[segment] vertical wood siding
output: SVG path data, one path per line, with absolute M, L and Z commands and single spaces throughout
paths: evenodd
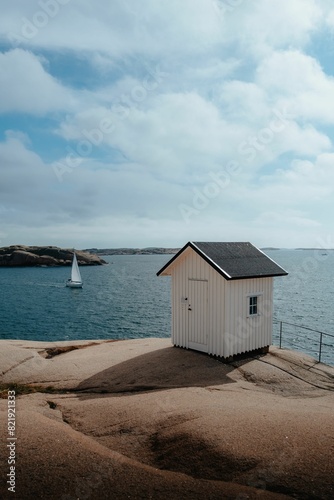
M 224 335 L 223 356 L 227 357 L 234 354 L 245 352 L 272 344 L 272 300 L 273 278 L 256 278 L 254 279 L 237 280 L 227 282 L 225 298 L 225 309 L 226 313 L 224 325 Z M 249 295 L 258 295 L 258 315 L 254 316 L 249 316 Z
M 189 330 L 194 320 L 194 315 L 189 319 L 193 311 L 188 311 L 190 300 L 195 301 L 191 296 L 191 288 L 195 289 L 195 284 L 189 285 L 190 281 L 207 281 L 207 292 L 203 291 L 205 286 L 197 288 L 205 295 L 195 300 L 207 300 L 207 307 L 203 307 L 203 317 L 200 321 L 204 324 L 198 326 L 199 330 L 207 329 L 207 353 L 225 357 L 270 345 L 272 341 L 272 300 L 273 278 L 262 278 L 227 281 L 189 247 L 180 257 L 171 268 L 172 282 L 172 343 L 177 346 L 189 348 Z M 258 305 L 258 315 L 249 317 L 248 307 L 250 294 L 259 294 Z

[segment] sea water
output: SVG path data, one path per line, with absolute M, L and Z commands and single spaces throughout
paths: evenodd
M 314 250 L 273 250 L 264 252 L 285 269 L 290 275 L 283 277 L 274 278 L 274 315 L 273 336 L 275 344 L 279 344 L 279 337 L 280 321 L 291 323 L 290 325 L 283 323 L 282 327 L 282 346 L 294 349 L 300 349 L 318 359 L 319 349 L 320 332 L 324 332 L 334 336 L 334 310 L 333 306 L 334 298 L 334 251 L 318 249 Z M 334 365 L 334 337 L 322 334 L 322 350 L 321 361 Z
M 166 256 L 153 255 L 127 256 L 116 255 L 103 257 L 109 264 L 101 266 L 79 266 L 84 285 L 82 289 L 64 287 L 65 283 L 70 274 L 70 267 L 50 267 L 0 268 L 0 302 L 1 306 L 0 329 L 0 338 L 58 341 L 80 339 L 114 339 L 170 336 L 170 287 L 169 279 L 158 279 L 156 273 L 166 260 Z
M 80 267 L 84 285 L 82 289 L 73 289 L 64 286 L 70 272 L 70 267 L 0 268 L 0 338 L 47 341 L 91 339 L 127 339 L 153 337 L 169 337 L 171 320 L 170 277 L 156 277 L 156 272 L 170 259 L 171 255 L 117 255 L 104 257 L 108 265 Z M 334 334 L 334 314 L 332 304 L 334 297 L 333 273 L 334 253 L 308 250 L 267 250 L 267 254 L 290 273 L 287 277 L 274 278 L 274 343 L 278 344 L 279 320 Z M 303 350 L 317 358 L 319 334 L 283 324 L 283 346 Z M 334 365 L 334 338 L 327 337 L 322 360 Z

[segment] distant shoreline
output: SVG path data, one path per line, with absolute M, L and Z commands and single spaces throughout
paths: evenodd
M 0 267 L 42 267 L 65 266 L 70 266 L 72 262 L 72 258 L 74 249 L 67 249 L 51 246 L 34 246 L 13 245 L 0 248 Z M 169 247 L 154 247 L 136 248 L 130 247 L 108 248 L 94 248 L 79 250 L 75 250 L 78 259 L 79 265 L 99 265 L 107 263 L 100 257 L 105 256 L 124 255 L 128 256 L 133 255 L 175 255 L 181 248 Z M 332 252 L 334 249 L 330 248 L 297 248 L 261 247 L 262 252 L 273 251 L 316 251 L 328 256 L 327 252 Z
M 144 248 L 120 248 L 112 248 L 106 249 L 92 248 L 81 250 L 85 252 L 100 256 L 117 255 L 170 255 L 175 254 L 181 249 L 179 248 L 150 247 Z M 286 251 L 284 250 L 293 251 L 317 251 L 326 252 L 333 251 L 334 249 L 330 248 L 306 248 L 292 248 L 266 247 L 262 247 L 261 250 L 264 251 Z
M 166 255 L 175 254 L 181 249 L 177 248 L 173 248 L 151 247 L 146 248 L 120 248 L 100 249 L 96 248 L 84 249 L 83 252 L 91 253 L 92 254 L 101 256 L 102 255 L 106 256 L 109 255 Z

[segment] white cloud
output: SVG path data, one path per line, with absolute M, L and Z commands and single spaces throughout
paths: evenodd
M 23 192 L 30 194 L 32 189 L 35 195 L 38 190 L 35 179 L 39 179 L 42 187 L 46 177 L 42 162 L 39 156 L 31 150 L 27 149 L 25 144 L 29 142 L 26 135 L 18 132 L 8 132 L 6 141 L 0 144 L 1 178 L 1 182 L 0 187 L 2 200 L 20 201 L 21 197 L 24 204 L 24 197 L 22 197 Z
M 99 0 L 99 4 L 92 4 L 90 0 L 72 0 L 63 5 L 64 2 L 55 2 L 57 6 L 51 16 L 46 9 L 41 7 L 42 0 L 37 5 L 21 0 L 17 0 L 15 10 L 4 6 L 3 20 L 0 24 L 0 33 L 11 40 L 18 40 L 23 44 L 51 49 L 66 48 L 91 52 L 96 51 L 107 52 L 118 58 L 134 52 L 149 54 L 177 53 L 181 45 L 183 51 L 201 51 L 221 40 L 220 21 L 209 0 L 183 0 L 181 9 L 179 0 L 171 0 L 162 4 L 152 0 L 143 0 L 139 2 L 131 0 L 117 1 Z
M 286 0 L 273 0 L 269 2 L 266 0 L 255 1 L 253 7 L 252 12 L 248 18 L 248 30 L 251 31 L 251 36 L 260 41 L 267 44 L 272 47 L 277 48 L 294 45 L 298 45 L 302 46 L 309 41 L 309 36 L 316 28 L 322 17 L 322 12 L 318 2 L 314 0 L 296 0 L 292 1 Z
M 91 143 L 100 136 L 100 142 L 120 150 L 124 156 L 130 160 L 144 165 L 154 172 L 158 172 L 167 178 L 179 173 L 186 173 L 191 177 L 204 170 L 205 172 L 222 161 L 234 156 L 245 131 L 243 127 L 233 125 L 225 121 L 220 115 L 219 111 L 213 104 L 194 93 L 160 95 L 152 98 L 143 110 L 133 103 L 133 107 L 124 108 L 124 115 L 120 117 L 101 107 L 83 112 L 62 124 L 59 132 L 68 139 L 77 139 L 77 149 L 79 150 L 80 140 L 91 138 Z M 103 121 L 108 120 L 114 125 L 109 133 L 101 133 Z
M 63 173 L 63 182 L 59 182 L 54 167 L 59 163 L 47 164 L 30 149 L 27 138 L 19 133 L 10 132 L 5 141 L 0 144 L 1 182 L 0 186 L 2 206 L 14 214 L 18 223 L 39 226 L 48 225 L 52 219 L 56 226 L 60 224 L 94 224 L 94 220 L 102 213 L 117 213 L 119 218 L 124 217 L 159 219 L 164 217 L 166 213 L 176 214 L 175 198 L 182 198 L 182 188 L 167 184 L 139 164 L 126 163 L 116 166 L 89 159 L 71 170 L 69 169 Z
M 327 123 L 334 123 L 334 103 L 333 99 L 334 89 L 334 78 L 325 74 L 318 61 L 311 57 L 298 51 L 285 51 L 281 52 L 274 52 L 261 63 L 257 69 L 256 80 L 258 85 L 274 98 L 278 99 L 288 107 L 290 112 L 298 119 L 315 120 Z
M 42 64 L 42 60 L 32 53 L 21 49 L 15 49 L 5 53 L 0 53 L 0 94 L 7 97 L 0 100 L 0 112 L 13 112 L 27 113 L 39 115 L 47 112 L 70 107 L 74 101 L 69 91 L 65 89 L 62 85 L 45 70 Z
M 327 135 L 319 131 L 314 127 L 310 125 L 300 126 L 294 122 L 291 122 L 278 137 L 279 147 L 279 153 L 282 154 L 291 151 L 298 155 L 307 156 L 315 156 L 327 150 L 331 149 L 332 144 Z
M 290 46 L 303 47 L 309 40 L 312 33 L 319 25 L 325 13 L 321 8 L 323 3 L 312 0 L 241 0 L 232 2 L 227 0 L 183 0 L 181 7 L 179 0 L 171 0 L 162 3 L 155 0 L 118 0 L 111 2 L 107 0 L 99 0 L 99 4 L 93 4 L 88 0 L 54 1 L 53 12 L 48 9 L 46 0 L 35 3 L 17 0 L 14 7 L 6 5 L 2 6 L 2 15 L 0 23 L 0 35 L 4 38 L 32 47 L 51 49 L 65 49 L 106 53 L 118 58 L 133 54 L 150 56 L 177 57 L 184 55 L 206 54 L 214 48 L 221 50 L 232 43 L 256 57 L 273 48 L 284 48 Z
M 0 145 L 1 175 L 1 212 L 7 216 L 4 231 L 12 241 L 16 233 L 32 241 L 42 235 L 45 243 L 73 245 L 73 237 L 84 246 L 107 246 L 117 233 L 119 245 L 182 244 L 185 239 L 248 239 L 260 245 L 283 243 L 284 234 L 304 238 L 304 233 L 314 233 L 330 223 L 323 211 L 331 212 L 333 145 L 330 139 L 332 133 L 334 80 L 320 64 L 319 41 L 322 27 L 331 25 L 333 16 L 325 17 L 330 8 L 328 0 L 191 0 L 160 2 L 153 0 L 100 0 L 94 4 L 87 0 L 55 1 L 53 14 L 41 6 L 43 2 L 4 2 L 0 24 L 0 35 L 4 41 L 16 33 L 19 48 L 0 54 L 0 91 L 7 97 L 1 101 L 0 110 L 14 129 Z M 203 192 L 206 199 L 186 223 L 179 208 L 182 203 L 194 208 L 194 198 Z M 224 176 L 230 161 L 238 163 L 238 169 L 230 174 L 227 182 L 215 187 L 212 174 Z M 16 113 L 33 115 L 32 127 L 26 117 L 18 123 Z
M 276 223 L 279 219 L 291 226 L 296 225 L 296 232 L 303 225 L 312 227 L 319 226 L 330 218 L 330 208 L 333 195 L 334 187 L 334 154 L 321 154 L 314 162 L 303 160 L 294 160 L 284 168 L 279 168 L 272 174 L 261 177 L 252 192 L 244 185 L 240 191 L 240 197 L 252 205 L 259 221 L 264 224 L 270 220 L 264 214 L 271 214 L 272 227 L 276 227 Z
M 322 199 L 326 194 L 327 196 L 332 195 L 334 188 L 334 156 L 333 152 L 328 154 L 322 154 L 318 156 L 315 162 L 300 160 L 295 160 L 292 162 L 291 169 L 285 170 L 278 169 L 275 180 L 284 185 L 289 187 L 291 190 L 295 189 L 296 196 L 302 196 L 306 199 L 311 200 L 315 195 L 315 199 Z
M 284 49 L 291 47 L 301 48 L 307 45 L 315 31 L 320 28 L 325 17 L 325 10 L 322 1 L 310 0 L 270 0 L 239 0 L 235 2 L 220 0 L 212 0 L 218 13 L 220 5 L 222 13 L 221 17 L 225 44 L 229 43 L 236 46 L 241 57 L 247 56 L 258 60 L 273 50 Z
M 270 109 L 269 108 L 267 95 L 264 89 L 252 82 L 247 82 L 235 80 L 231 80 L 221 84 L 219 91 L 219 95 L 217 95 L 218 104 L 223 107 L 224 116 L 234 122 L 243 123 L 254 124 L 258 127 L 262 120 L 263 124 L 267 119 L 268 121 Z

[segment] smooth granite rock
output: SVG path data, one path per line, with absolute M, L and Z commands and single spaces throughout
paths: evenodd
M 71 265 L 73 256 L 73 249 L 64 249 L 52 246 L 35 246 L 14 245 L 0 248 L 0 266 L 16 267 L 25 266 L 50 266 Z M 101 265 L 106 263 L 105 261 L 96 255 L 86 252 L 78 250 L 75 250 L 79 265 Z

